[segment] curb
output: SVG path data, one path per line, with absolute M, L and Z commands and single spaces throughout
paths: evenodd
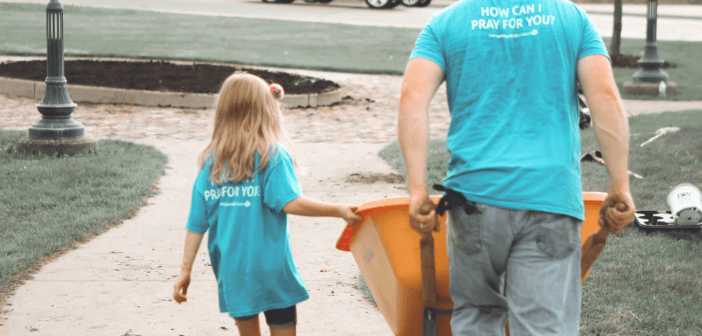
M 126 104 L 159 107 L 169 107 L 203 109 L 213 108 L 216 103 L 217 94 L 204 94 L 123 89 L 67 84 L 67 91 L 72 101 L 83 103 L 116 104 Z M 47 85 L 43 82 L 3 77 L 0 77 L 0 94 L 38 99 L 42 99 Z M 286 108 L 299 108 L 327 106 L 341 101 L 341 89 L 318 94 L 307 94 L 285 95 L 281 101 L 281 105 Z

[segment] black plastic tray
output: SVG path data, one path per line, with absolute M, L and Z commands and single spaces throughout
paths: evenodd
M 635 221 L 636 225 L 644 229 L 683 229 L 702 228 L 702 222 L 696 225 L 676 225 L 672 213 L 669 211 L 661 212 L 663 211 L 655 211 L 641 210 L 635 212 Z

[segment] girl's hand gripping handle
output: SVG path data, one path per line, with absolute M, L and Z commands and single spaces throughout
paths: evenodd
M 348 204 L 341 206 L 340 213 L 341 217 L 345 220 L 347 224 L 353 226 L 359 224 L 362 220 L 362 216 L 358 210 L 358 206 Z

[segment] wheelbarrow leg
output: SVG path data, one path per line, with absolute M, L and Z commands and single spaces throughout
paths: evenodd
M 423 336 L 436 336 L 436 320 L 437 316 L 436 303 L 436 289 L 434 249 L 434 240 L 431 232 L 422 235 L 420 239 L 421 268 L 422 272 L 422 293 L 424 310 L 423 313 Z
M 436 310 L 430 307 L 425 307 L 424 309 L 423 332 L 423 336 L 436 336 Z

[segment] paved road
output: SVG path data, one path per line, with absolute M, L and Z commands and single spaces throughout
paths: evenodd
M 128 1 L 106 0 L 61 0 L 64 5 L 92 6 L 110 8 L 124 8 L 176 13 L 290 20 L 380 26 L 422 28 L 432 14 L 455 2 L 454 0 L 433 0 L 431 5 L 425 8 L 409 8 L 401 6 L 391 10 L 373 10 L 368 8 L 362 0 L 335 0 L 329 4 L 312 4 L 299 0 L 291 4 L 266 4 L 256 0 L 138 0 Z M 702 41 L 702 5 L 660 5 L 658 11 L 659 15 L 657 37 L 660 40 Z M 646 5 L 625 5 L 624 10 L 622 37 L 628 38 L 645 39 L 646 29 Z M 579 6 L 589 12 L 590 16 L 601 35 L 607 37 L 611 36 L 612 26 L 612 5 L 583 4 Z M 47 1 L 27 0 L 1 0 L 5 2 L 48 3 Z

